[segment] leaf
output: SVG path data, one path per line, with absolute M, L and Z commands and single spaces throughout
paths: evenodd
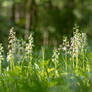
M 49 69 L 51 68 L 49 68 L 47 69 L 48 73 L 54 70 L 56 69 L 54 68 Z

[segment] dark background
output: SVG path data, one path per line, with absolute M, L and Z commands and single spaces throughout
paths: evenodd
M 67 36 L 70 37 L 72 36 L 73 28 L 74 24 L 76 24 L 80 27 L 80 31 L 84 32 L 88 33 L 87 34 L 89 45 L 91 48 L 92 38 L 92 0 L 0 0 L 0 42 L 2 42 L 4 47 L 6 48 L 8 43 L 8 37 L 9 31 L 11 27 L 14 27 L 16 32 L 16 36 L 20 39 L 22 39 L 27 40 L 30 33 L 32 32 L 34 37 L 35 46 L 39 48 L 43 45 L 50 47 L 52 46 L 56 46 L 61 43 L 62 43 L 62 40 L 63 36 Z

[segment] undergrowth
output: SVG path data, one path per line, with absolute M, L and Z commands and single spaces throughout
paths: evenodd
M 15 35 L 14 28 L 13 28 L 10 30 L 9 39 L 8 51 L 7 56 L 5 56 L 2 44 L 0 44 L 0 92 L 91 92 L 92 90 L 92 53 L 88 53 L 87 48 L 87 37 L 85 33 L 83 33 L 79 32 L 79 28 L 77 27 L 78 26 L 74 27 L 73 37 L 72 37 L 69 39 L 68 40 L 66 36 L 63 41 L 63 42 L 58 48 L 56 47 L 55 46 L 52 52 L 54 54 L 47 55 L 51 58 L 46 58 L 46 48 L 44 47 L 43 46 L 40 52 L 37 52 L 33 51 L 33 47 L 35 46 L 33 42 L 33 38 L 31 33 L 27 42 L 22 40 L 17 39 Z M 5 68 L 4 66 L 4 62 L 6 66 Z

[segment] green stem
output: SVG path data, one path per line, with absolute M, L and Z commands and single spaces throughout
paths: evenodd
M 78 55 L 77 53 L 76 60 L 76 68 L 78 68 Z
M 42 70 L 43 68 L 42 72 L 44 73 L 44 57 L 45 49 L 46 48 L 42 47 L 42 59 L 43 65 Z
M 0 76 L 2 71 L 1 70 L 1 59 L 0 62 Z
M 83 71 L 85 67 L 84 65 L 85 63 L 84 59 L 85 57 L 83 52 Z
M 66 55 L 65 58 L 65 62 L 66 72 L 67 70 L 67 54 L 64 55 Z
M 73 63 L 73 69 L 74 67 L 74 56 L 72 57 Z
M 11 70 L 11 72 L 14 68 L 14 61 L 12 56 L 11 58 L 11 64 L 10 62 L 11 66 L 10 64 Z

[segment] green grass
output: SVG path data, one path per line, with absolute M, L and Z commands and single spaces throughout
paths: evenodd
M 84 33 L 80 33 L 78 28 L 76 27 L 75 27 L 73 35 L 73 37 L 71 37 L 71 39 L 64 38 L 63 42 L 58 48 L 54 47 L 52 51 L 44 47 L 38 52 L 35 52 L 33 49 L 34 46 L 32 34 L 30 36 L 28 42 L 26 42 L 22 40 L 18 40 L 15 36 L 15 34 L 14 29 L 11 29 L 10 32 L 9 39 L 8 52 L 6 57 L 4 54 L 4 53 L 2 45 L 0 45 L 0 92 L 91 92 L 92 90 L 92 53 L 88 53 L 87 48 L 87 43 L 86 34 Z

